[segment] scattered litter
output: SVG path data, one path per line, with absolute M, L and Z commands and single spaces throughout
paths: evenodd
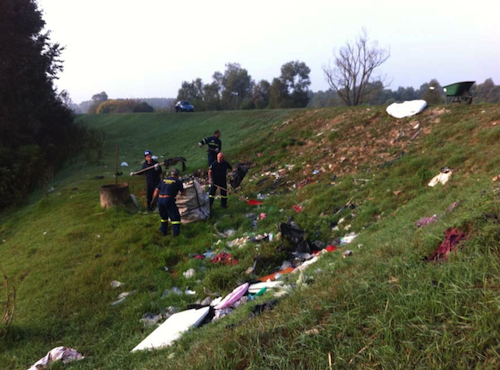
M 284 270 L 290 267 L 292 267 L 292 263 L 289 261 L 284 261 L 281 266 L 280 269 L 280 270 Z
M 310 265 L 315 263 L 320 259 L 316 256 L 306 261 L 295 269 L 292 273 L 301 272 L 304 270 Z
M 288 170 L 293 170 L 293 169 L 295 166 L 295 164 L 289 165 L 291 164 L 285 164 L 285 168 Z
M 123 167 L 128 167 L 128 163 L 126 162 L 122 162 L 121 165 Z
M 43 233 L 44 236 L 47 235 L 48 232 L 46 231 L 44 232 Z
M 230 237 L 234 235 L 236 231 L 233 229 L 228 229 L 221 233 L 222 232 L 218 232 L 219 237 L 224 238 Z
M 250 284 L 246 283 L 239 286 L 235 289 L 228 295 L 218 304 L 214 308 L 219 310 L 230 307 L 230 306 L 238 300 L 246 293 L 249 288 L 249 285 Z
M 231 314 L 233 310 L 234 309 L 228 308 L 224 309 L 216 310 L 215 315 L 213 319 L 214 321 L 222 318 Z
M 100 234 L 96 234 L 96 238 L 99 239 L 101 238 L 101 235 Z
M 115 280 L 110 283 L 110 284 L 112 288 L 116 288 L 126 285 L 123 283 Z
M 84 357 L 74 349 L 61 346 L 54 348 L 46 354 L 46 356 L 39 360 L 27 370 L 40 370 L 45 368 L 49 366 L 54 362 L 61 361 L 65 364 L 69 362 L 82 360 Z
M 181 295 L 183 294 L 182 290 L 177 287 L 174 287 L 170 289 L 166 289 L 163 293 L 161 299 L 163 299 L 165 298 L 171 293 L 175 295 Z
M 340 244 L 343 245 L 351 243 L 357 236 L 357 234 L 353 232 L 349 234 L 348 234 L 340 239 Z
M 157 160 L 158 158 L 158 157 L 154 155 L 153 154 L 152 159 Z
M 204 319 L 210 311 L 210 307 L 206 307 L 198 309 L 193 309 L 174 314 L 170 317 L 130 352 L 152 349 L 157 349 L 169 346 L 177 339 L 181 337 L 183 333 L 191 328 L 199 325 Z
M 231 241 L 227 243 L 228 247 L 232 247 L 237 246 L 241 248 L 242 247 L 250 240 L 250 238 L 249 236 L 245 236 L 245 237 L 238 238 Z
M 498 176 L 494 176 L 492 180 L 492 182 L 496 182 L 500 181 L 500 175 L 496 175 Z
M 231 306 L 234 308 L 236 308 L 243 305 L 249 301 L 250 300 L 248 296 L 243 296 Z M 265 289 L 266 288 L 262 289 L 265 290 Z
M 264 194 L 258 193 L 257 195 L 257 199 L 260 200 L 264 200 L 269 197 L 269 194 Z
M 346 250 L 346 251 L 342 253 L 343 258 L 345 258 L 353 256 L 353 251 L 351 250 Z
M 294 271 L 294 268 L 292 267 L 288 267 L 279 271 L 263 277 L 259 278 L 258 280 L 262 282 L 273 281 L 280 278 L 282 276 L 290 273 Z
M 439 217 L 439 216 L 435 214 L 431 217 L 424 217 L 420 219 L 420 220 L 416 222 L 416 226 L 419 228 L 429 225 L 437 221 Z
M 273 234 L 271 234 L 263 233 L 265 234 L 260 234 L 250 238 L 251 241 L 255 243 L 258 243 L 263 241 L 270 238 L 268 237 Z
M 457 246 L 461 241 L 465 241 L 467 237 L 466 233 L 463 232 L 455 228 L 450 228 L 445 231 L 445 241 L 443 241 L 435 252 L 431 256 L 427 258 L 427 261 L 443 261 L 447 259 L 451 251 L 457 251 Z
M 274 289 L 278 288 L 283 285 L 283 281 L 268 281 L 266 282 L 262 282 L 250 285 L 248 288 L 249 293 L 255 294 L 259 292 L 261 289 L 265 288 L 270 289 Z
M 277 303 L 277 301 L 275 300 L 270 300 L 272 301 L 265 302 L 265 303 L 254 306 L 250 314 L 250 317 L 254 317 L 260 314 L 265 311 L 269 311 L 274 309 Z
M 144 314 L 142 318 L 138 321 L 141 322 L 146 327 L 150 327 L 156 325 L 156 323 L 162 319 L 163 318 L 161 314 L 156 315 L 148 312 L 149 313 Z
M 327 246 L 325 249 L 327 252 L 332 252 L 336 251 L 336 247 L 332 245 Z
M 252 266 L 248 268 L 245 272 L 246 274 L 250 274 L 254 272 L 255 271 L 256 263 L 257 265 L 257 260 L 255 260 Z
M 403 190 L 396 190 L 398 191 L 393 191 L 393 193 L 396 197 L 397 196 L 403 192 Z
M 212 262 L 217 264 L 232 265 L 236 265 L 240 262 L 237 261 L 239 260 L 233 259 L 232 255 L 228 253 L 223 252 L 218 254 L 211 259 Z
M 390 115 L 396 118 L 400 118 L 409 117 L 417 114 L 424 110 L 427 105 L 426 100 L 413 100 L 411 101 L 407 101 L 400 103 L 394 103 L 390 105 L 386 108 L 386 112 Z
M 326 243 L 322 241 L 318 240 L 314 240 L 316 241 L 312 242 L 310 246 L 313 251 L 318 251 L 324 249 L 326 247 Z
M 203 256 L 205 256 L 205 257 L 210 259 L 216 256 L 216 253 L 211 251 L 208 251 L 204 253 Z
M 189 269 L 183 273 L 183 276 L 188 279 L 194 276 L 196 272 L 195 269 L 191 268 Z
M 428 186 L 433 187 L 439 183 L 443 185 L 447 183 L 449 179 L 452 174 L 452 170 L 448 167 L 444 167 L 440 169 L 440 174 L 436 175 L 429 183 Z
M 240 163 L 236 164 L 235 168 L 231 175 L 230 181 L 229 182 L 232 188 L 235 189 L 239 187 L 242 181 L 248 172 L 251 166 L 251 162 L 243 162 L 245 163 Z
M 163 268 L 165 272 L 168 272 L 169 270 L 170 269 L 166 266 L 163 267 Z
M 320 171 L 316 169 L 317 170 L 313 170 L 312 174 L 315 175 L 319 173 Z
M 210 306 L 214 307 L 216 306 L 221 302 L 223 298 L 221 297 L 219 297 L 215 299 L 210 303 Z
M 191 258 L 199 259 L 200 260 L 204 260 L 206 257 L 204 255 L 194 254 L 195 255 L 190 255 Z
M 459 201 L 455 201 L 457 202 L 453 202 L 446 210 L 447 213 L 454 211 L 454 209 L 458 207 L 460 203 Z
M 287 223 L 281 223 L 279 226 L 279 230 L 285 239 L 291 242 L 297 252 L 302 253 L 306 253 L 310 252 L 310 248 L 308 243 L 305 239 L 305 232 L 298 227 L 292 220 L 291 222 Z
M 313 179 L 309 178 L 308 178 L 304 180 L 303 180 L 296 185 L 297 188 L 299 189 L 303 187 L 312 182 L 313 182 Z
M 130 292 L 124 292 L 118 295 L 118 300 L 114 302 L 111 304 L 113 307 L 118 305 L 124 302 L 128 296 L 133 294 L 137 292 L 136 291 L 132 291 Z
M 211 297 L 206 297 L 200 304 L 204 306 L 207 306 L 211 304 L 213 300 Z
M 186 295 L 196 295 L 196 291 L 189 290 L 187 287 L 184 292 Z
M 302 206 L 298 205 L 292 205 L 292 209 L 297 213 L 299 213 L 303 211 L 303 210 Z

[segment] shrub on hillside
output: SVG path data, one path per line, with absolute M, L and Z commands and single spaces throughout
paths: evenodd
M 145 102 L 140 102 L 136 100 L 132 99 L 111 99 L 103 102 L 99 105 L 96 111 L 97 114 L 118 113 L 146 112 L 154 112 L 154 109 L 150 105 Z

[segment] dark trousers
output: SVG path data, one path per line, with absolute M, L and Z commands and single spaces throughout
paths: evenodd
M 156 188 L 158 185 L 158 183 L 146 182 L 147 203 L 147 205 L 148 210 L 153 210 L 151 203 L 153 199 L 154 192 Z
M 207 156 L 208 162 L 208 163 L 209 168 L 211 164 L 217 160 L 217 153 L 215 151 L 209 150 L 208 153 L 208 158 Z
M 181 220 L 178 208 L 175 202 L 175 198 L 159 198 L 158 202 L 158 206 L 159 212 L 161 219 L 161 225 L 160 230 L 165 236 L 168 231 L 168 218 L 171 221 L 173 230 L 173 235 L 177 237 L 180 233 L 180 228 Z
M 211 185 L 209 192 L 210 204 L 210 206 L 212 206 L 214 202 L 215 198 L 215 195 L 218 188 L 214 185 Z M 227 192 L 226 190 L 218 189 L 220 190 L 221 200 L 221 204 L 223 208 L 227 208 Z M 225 189 L 227 189 L 227 187 L 226 182 L 215 182 L 215 184 Z

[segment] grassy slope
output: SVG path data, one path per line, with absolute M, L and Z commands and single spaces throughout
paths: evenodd
M 223 143 L 231 159 L 249 159 L 258 163 L 244 184 L 245 193 L 253 197 L 258 190 L 274 193 L 260 210 L 268 214 L 257 231 L 276 231 L 276 224 L 292 215 L 291 204 L 301 203 L 305 211 L 294 216 L 311 238 L 329 241 L 350 231 L 362 232 L 353 245 L 354 257 L 343 260 L 338 253 L 329 254 L 307 271 L 313 282 L 280 301 L 276 310 L 228 330 L 225 326 L 245 320 L 252 305 L 243 306 L 230 317 L 187 334 L 174 347 L 161 352 L 130 355 L 128 351 L 148 333 L 137 320 L 147 311 L 156 312 L 169 305 L 181 306 L 204 297 L 203 290 L 226 292 L 246 277 L 244 272 L 258 252 L 263 260 L 259 275 L 282 262 L 278 241 L 259 247 L 251 246 L 234 251 L 241 264 L 234 267 L 218 267 L 188 258 L 188 254 L 205 252 L 217 239 L 213 231 L 235 228 L 238 236 L 250 229 L 250 222 L 242 214 L 249 211 L 245 204 L 232 199 L 228 215 L 217 209 L 212 221 L 185 226 L 179 240 L 161 239 L 156 232 L 158 221 L 156 215 L 130 214 L 119 210 L 103 212 L 98 205 L 98 185 L 110 182 L 111 169 L 75 162 L 60 174 L 54 184 L 56 191 L 43 200 L 36 193 L 28 206 L 3 216 L 0 234 L 0 264 L 19 289 L 15 324 L 8 336 L 0 341 L 0 368 L 23 369 L 57 345 L 71 346 L 87 356 L 87 360 L 64 368 L 87 369 L 234 368 L 327 368 L 329 352 L 335 367 L 398 368 L 499 368 L 499 248 L 500 230 L 497 224 L 483 217 L 483 213 L 498 213 L 498 191 L 491 179 L 499 165 L 500 108 L 496 106 L 473 106 L 448 109 L 430 109 L 420 116 L 399 121 L 387 117 L 381 109 L 341 109 L 215 113 L 184 115 L 118 115 L 83 118 L 92 126 L 103 128 L 107 134 L 105 163 L 111 165 L 113 145 L 120 144 L 120 159 L 138 168 L 142 150 L 147 148 L 167 156 L 186 155 L 191 170 L 204 165 L 204 157 L 195 143 L 218 127 L 223 131 Z M 457 226 L 471 233 L 465 249 L 453 255 L 447 263 L 435 265 L 421 261 L 439 245 L 446 227 Z M 456 170 L 447 186 L 430 189 L 424 185 L 445 164 Z M 109 282 L 115 279 L 126 282 L 126 290 L 138 291 L 119 307 L 109 307 L 120 291 L 110 289 Z M 188 286 L 200 293 L 195 297 L 160 298 L 164 288 Z M 271 177 L 257 185 L 262 170 L 276 171 L 286 163 L 297 165 L 278 183 Z M 436 224 L 417 231 L 413 222 L 436 213 L 443 215 Z M 197 268 L 201 282 L 186 281 L 181 273 L 191 266 Z M 333 209 L 341 206 L 353 197 L 357 209 L 333 216 Z M 333 231 L 330 225 L 343 217 L 352 229 Z M 292 185 L 309 176 L 316 182 L 296 191 Z M 142 178 L 131 181 L 132 193 L 142 195 Z M 461 205 L 451 213 L 443 212 L 456 199 Z M 90 180 L 93 176 L 107 172 L 107 180 Z M 386 163 L 402 152 L 408 153 L 391 165 Z M 314 168 L 326 170 L 315 176 L 310 175 Z M 409 139 L 421 129 L 414 141 Z

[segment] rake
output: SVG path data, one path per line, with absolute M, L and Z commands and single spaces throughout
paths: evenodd
M 223 190 L 238 197 L 241 200 L 246 202 L 248 206 L 249 205 L 255 206 L 259 205 L 261 205 L 264 203 L 261 201 L 251 199 L 249 200 L 229 190 L 218 185 L 214 184 L 214 186 L 215 186 L 221 190 Z

